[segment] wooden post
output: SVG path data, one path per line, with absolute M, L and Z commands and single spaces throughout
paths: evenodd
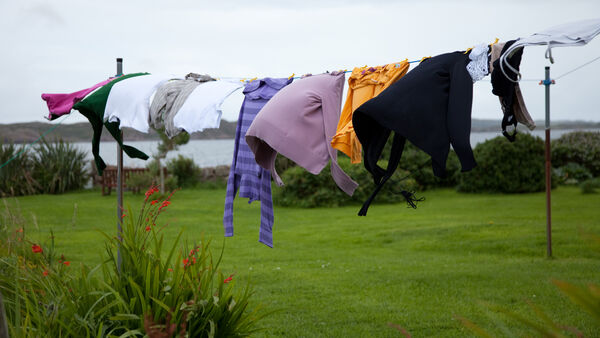
M 117 194 L 117 220 L 118 236 L 119 240 L 122 240 L 122 230 L 123 208 L 123 152 L 122 148 L 117 141 L 117 188 L 116 186 Z M 123 70 L 122 66 L 123 60 L 122 58 L 117 58 L 117 76 L 123 75 Z M 120 273 L 121 267 L 121 253 L 119 247 L 118 252 L 118 270 Z M 123 133 L 121 130 L 120 133 L 121 141 L 123 141 Z

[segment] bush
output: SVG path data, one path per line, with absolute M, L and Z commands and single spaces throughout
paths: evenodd
M 147 171 L 142 173 L 135 173 L 131 175 L 127 180 L 127 187 L 135 193 L 139 193 L 143 191 L 146 187 L 156 185 L 159 183 L 158 169 L 155 174 L 151 169 Z M 165 178 L 165 189 L 170 190 L 175 190 L 178 186 L 177 178 L 173 176 L 169 175 Z
M 561 167 L 555 169 L 554 172 L 557 177 L 559 184 L 577 184 L 592 178 L 592 174 L 583 166 L 577 163 L 570 162 L 565 165 Z
M 600 178 L 596 178 L 594 179 L 589 179 L 580 183 L 579 187 L 580 186 L 582 193 L 586 194 L 597 193 L 597 189 L 600 189 Z
M 544 143 L 541 138 L 532 136 L 528 134 L 520 134 L 514 142 L 510 142 L 501 136 L 486 141 L 477 145 L 474 149 L 474 153 L 478 166 L 471 171 L 460 175 L 460 182 L 457 190 L 464 192 L 520 193 L 536 192 L 545 190 Z M 557 181 L 553 179 L 553 184 Z
M 341 168 L 359 184 L 352 198 L 337 187 L 331 176 L 328 164 L 319 175 L 314 175 L 299 166 L 292 166 L 281 175 L 282 179 L 286 186 L 274 189 L 274 202 L 283 206 L 293 206 L 307 208 L 313 207 L 336 206 L 355 204 L 362 204 L 371 194 L 375 188 L 372 177 L 361 164 L 352 165 L 348 158 L 341 157 L 337 160 Z M 409 173 L 399 168 L 381 190 L 375 199 L 373 203 L 395 203 L 404 201 L 404 197 L 400 192 L 404 190 L 411 191 L 419 187 L 413 178 L 401 179 Z
M 429 155 L 412 144 L 408 140 L 406 142 L 399 165 L 399 168 L 412 173 L 412 176 L 418 184 L 420 190 L 424 190 L 439 187 L 453 187 L 458 184 L 461 168 L 458 158 L 453 150 L 450 151 L 446 166 L 447 177 L 443 178 L 436 177 L 433 172 Z M 389 159 L 393 137 L 389 137 L 385 146 L 381 158 L 385 160 Z
M 12 144 L 5 145 L 0 143 L 0 164 L 8 163 L 0 169 L 0 197 L 7 196 L 14 196 L 35 194 L 38 190 L 38 184 L 31 174 L 31 166 L 32 161 L 30 153 L 22 147 L 18 148 Z M 23 152 L 17 156 L 22 150 Z
M 586 132 L 578 131 L 565 134 L 553 141 L 551 146 L 553 166 L 558 167 L 564 166 L 571 162 L 577 163 L 584 167 L 595 177 L 600 177 L 600 132 Z
M 178 157 L 170 160 L 167 164 L 168 172 L 174 176 L 177 180 L 177 184 L 182 188 L 194 187 L 199 183 L 200 179 L 201 171 L 199 167 L 194 163 L 193 159 L 178 155 Z
M 90 177 L 86 170 L 86 153 L 65 142 L 61 139 L 50 143 L 43 139 L 36 149 L 36 153 L 32 158 L 32 175 L 39 185 L 39 190 L 41 193 L 56 194 L 61 194 L 70 191 L 82 189 L 88 181 Z
M 109 336 L 190 337 L 220 337 L 247 336 L 256 331 L 256 322 L 265 314 L 249 304 L 251 292 L 249 285 L 239 288 L 233 275 L 225 277 L 219 269 L 224 248 L 214 259 L 209 249 L 209 241 L 202 240 L 195 246 L 179 248 L 181 231 L 171 247 L 164 247 L 163 226 L 157 224 L 159 215 L 169 209 L 171 195 L 163 200 L 155 200 L 157 189 L 147 191 L 145 201 L 138 216 L 128 209 L 123 223 L 122 242 L 116 236 L 105 234 L 107 255 L 100 265 L 91 270 L 82 264 L 80 268 L 71 267 L 71 263 L 62 256 L 58 256 L 54 249 L 54 237 L 50 237 L 50 244 L 31 242 L 25 235 L 26 231 L 23 219 L 11 214 L 3 214 L 6 226 L 0 227 L 0 290 L 4 296 L 10 335 L 16 337 L 28 336 L 71 337 Z M 119 248 L 121 259 L 116 255 Z

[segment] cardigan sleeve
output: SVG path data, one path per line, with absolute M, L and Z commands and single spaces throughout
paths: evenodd
M 473 93 L 473 82 L 463 62 L 457 62 L 454 67 L 451 73 L 447 115 L 446 120 L 447 129 L 450 142 L 458 157 L 461 163 L 462 171 L 468 171 L 474 168 L 476 164 L 470 142 L 471 118 L 471 113 Z
M 344 73 L 341 73 L 341 75 L 337 75 L 336 82 L 337 88 L 329 95 L 322 95 L 321 97 L 322 113 L 326 140 L 325 144 L 331 161 L 331 171 L 332 177 L 338 186 L 347 194 L 352 196 L 358 184 L 349 177 L 341 168 L 337 162 L 337 151 L 331 145 L 331 140 L 335 134 L 337 125 L 339 121 L 342 96 L 343 95 Z

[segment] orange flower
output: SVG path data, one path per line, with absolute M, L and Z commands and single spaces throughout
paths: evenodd
M 35 253 L 41 253 L 43 252 L 42 247 L 36 244 L 32 245 L 32 252 Z
M 232 274 L 224 280 L 225 285 L 226 284 L 230 282 L 231 281 L 232 281 L 234 275 Z
M 65 261 L 61 263 L 65 264 L 63 265 L 70 266 L 70 261 Z
M 151 228 L 150 226 L 146 226 L 145 230 L 148 232 L 152 229 Z
M 18 228 L 20 229 L 16 229 L 16 233 L 23 233 L 23 228 Z
M 42 274 L 45 276 L 48 276 L 49 272 L 46 270 L 44 270 Z

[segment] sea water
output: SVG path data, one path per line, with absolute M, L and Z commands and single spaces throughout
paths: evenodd
M 200 167 L 211 167 L 221 165 L 230 165 L 232 161 L 234 142 L 233 138 L 223 140 L 192 140 L 188 143 L 179 147 L 178 150 L 170 151 L 167 156 L 167 160 L 175 158 L 179 155 L 193 159 L 196 164 Z M 100 155 L 108 165 L 116 165 L 116 161 L 117 147 L 116 142 L 101 142 L 100 147 Z M 124 143 L 133 146 L 146 153 L 152 158 L 155 153 L 156 155 L 159 141 L 129 141 Z M 494 137 L 501 136 L 501 132 L 472 132 L 470 138 L 473 148 L 477 144 Z M 124 154 L 124 167 L 146 167 L 146 161 L 138 159 L 132 159 Z M 89 161 L 92 159 L 91 148 L 91 142 L 75 142 L 74 145 L 88 154 Z M 574 130 L 551 130 L 551 138 L 554 139 Z M 544 138 L 544 127 L 531 131 L 532 135 Z M 594 129 L 590 131 L 598 131 L 598 129 Z

